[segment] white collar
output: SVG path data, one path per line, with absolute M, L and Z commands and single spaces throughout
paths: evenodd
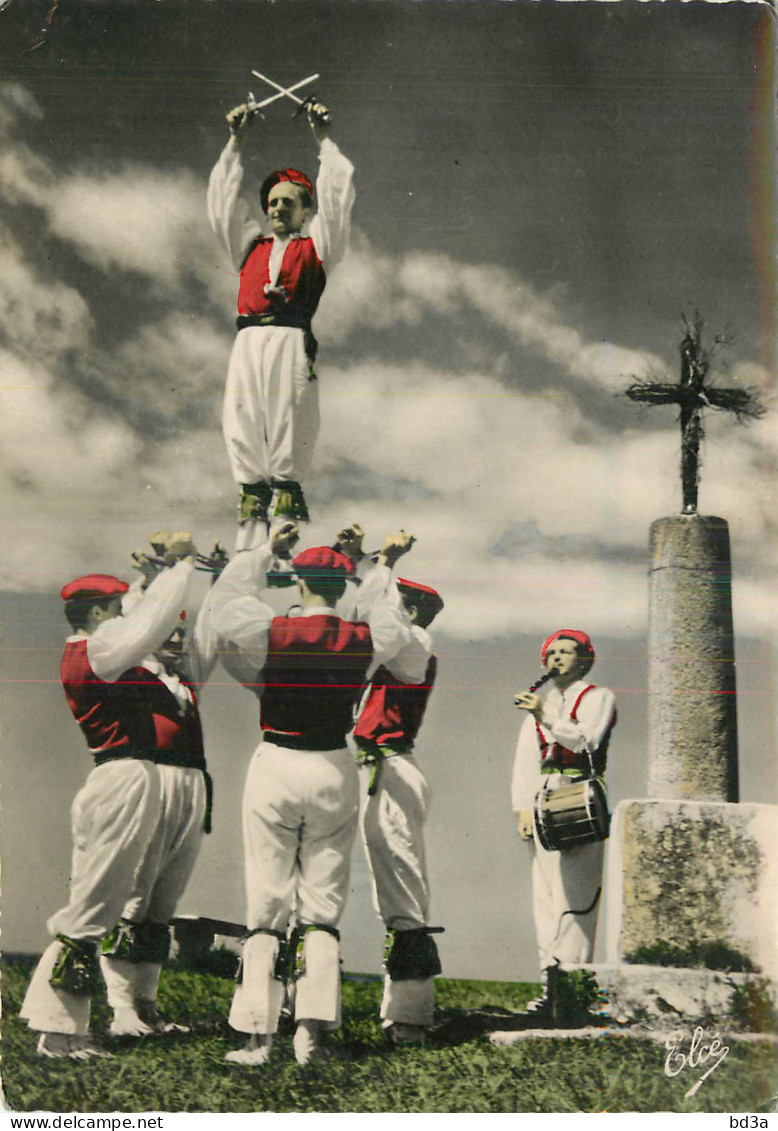
M 280 245 L 284 246 L 294 240 L 307 238 L 307 222 L 299 231 L 291 233 L 285 236 L 279 236 L 271 231 L 270 229 L 268 233 L 269 238 Z
M 565 697 L 569 696 L 576 697 L 582 693 L 587 687 L 592 686 L 588 681 L 582 678 L 576 681 L 567 688 L 564 694 Z
M 305 617 L 321 615 L 333 616 L 337 615 L 331 607 L 324 605 L 312 606 L 302 610 L 301 615 Z

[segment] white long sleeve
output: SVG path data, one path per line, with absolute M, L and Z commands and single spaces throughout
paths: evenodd
M 266 586 L 266 574 L 273 557 L 268 546 L 264 545 L 250 551 L 245 551 L 235 555 L 215 583 L 205 603 L 207 607 L 203 617 L 209 631 L 218 638 L 221 660 L 228 672 L 240 682 L 256 691 L 259 674 L 266 662 L 270 627 L 274 611 L 260 599 L 260 594 Z
M 188 677 L 190 682 L 196 686 L 201 687 L 206 683 L 215 666 L 218 652 L 218 637 L 211 623 L 209 606 L 206 600 L 200 609 L 192 632 L 187 631 L 186 641 Z
M 391 674 L 407 683 L 420 684 L 424 682 L 429 662 L 433 652 L 431 639 L 426 630 L 416 625 L 411 626 L 411 640 L 396 653 L 394 657 L 386 662 L 386 666 Z
M 144 593 L 144 577 L 139 577 L 130 584 L 130 589 L 122 596 L 122 614 L 126 617 L 137 604 L 143 599 Z
M 193 629 L 186 629 L 184 645 L 186 677 L 188 683 L 201 687 L 206 683 L 212 672 L 217 658 L 218 639 L 210 623 L 208 608 L 204 602 L 200 609 Z M 143 600 L 148 586 L 144 589 L 144 580 L 142 577 L 134 581 L 122 600 L 122 610 L 125 617 Z M 148 666 L 148 662 L 144 659 L 144 666 Z M 148 668 L 156 672 L 156 667 Z
M 348 244 L 351 214 L 355 199 L 353 180 L 354 169 L 352 164 L 341 152 L 336 144 L 329 138 L 324 138 L 320 144 L 319 158 L 320 166 L 316 186 L 316 199 L 317 211 L 310 223 L 309 231 L 318 255 L 329 272 L 343 257 Z
M 511 798 L 513 811 L 517 813 L 532 808 L 534 798 L 542 782 L 540 771 L 540 751 L 533 715 L 527 715 L 520 728 L 514 760 L 511 787 Z
M 386 665 L 398 678 L 414 683 L 422 683 L 426 669 L 426 661 L 422 669 L 418 642 L 414 634 L 414 627 L 404 607 L 389 566 L 376 565 L 367 576 L 358 590 L 355 619 L 369 623 L 373 645 L 373 660 L 367 675 L 368 680 L 380 665 Z
M 126 669 L 139 665 L 148 654 L 159 649 L 175 627 L 184 604 L 194 567 L 190 562 L 181 561 L 171 568 L 163 570 L 146 589 L 142 599 L 133 603 L 126 615 L 102 622 L 98 629 L 87 638 L 87 654 L 93 673 L 106 682 L 115 682 Z
M 247 202 L 239 195 L 244 173 L 239 144 L 230 137 L 210 175 L 207 196 L 207 210 L 210 224 L 235 271 L 239 272 L 251 242 L 262 233 L 262 226 L 257 217 L 253 215 Z

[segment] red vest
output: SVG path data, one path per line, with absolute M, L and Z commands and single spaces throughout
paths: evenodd
M 60 667 L 60 675 L 68 703 L 85 736 L 89 747 L 100 762 L 100 755 L 119 755 L 126 750 L 127 756 L 162 753 L 165 763 L 204 768 L 204 757 L 202 732 L 196 702 L 182 716 L 179 701 L 157 676 L 140 666 L 129 669 L 114 682 L 105 682 L 95 675 L 88 662 L 87 637 L 67 643 Z
M 238 315 L 257 315 L 275 313 L 290 307 L 306 316 L 309 321 L 315 312 L 326 283 L 325 271 L 310 237 L 291 239 L 285 248 L 276 287 L 283 290 L 283 294 L 276 293 L 266 294 L 265 287 L 269 282 L 269 260 L 273 242 L 272 238 L 260 237 L 250 249 L 241 269 L 238 302 Z
M 263 731 L 278 732 L 290 740 L 284 744 L 300 749 L 328 750 L 344 746 L 346 733 L 352 728 L 354 705 L 360 696 L 373 652 L 371 636 L 367 624 L 343 621 L 333 613 L 301 617 L 275 617 L 271 623 L 267 661 L 260 676 L 263 684 L 260 718 Z M 269 741 L 274 741 L 274 735 L 268 734 Z
M 545 768 L 555 767 L 560 769 L 571 768 L 585 772 L 591 772 L 589 756 L 586 752 L 577 753 L 557 742 L 549 743 L 539 723 L 535 721 L 535 726 L 541 753 L 541 765 Z M 610 737 L 617 718 L 615 709 L 608 728 L 598 749 L 592 753 L 591 758 L 595 774 L 599 776 L 603 775 L 606 769 L 607 755 Z M 572 707 L 569 718 L 576 723 L 578 708 L 584 696 L 590 691 L 595 689 L 596 685 L 589 685 L 581 691 Z
M 354 730 L 354 736 L 361 747 L 388 746 L 395 749 L 411 749 L 423 719 L 429 697 L 435 681 L 437 662 L 433 655 L 428 662 L 423 684 L 411 684 L 397 679 L 383 666 L 379 667 L 372 679 L 369 693 Z

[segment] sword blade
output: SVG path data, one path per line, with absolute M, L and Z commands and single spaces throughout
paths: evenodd
M 284 92 L 281 92 L 271 96 L 259 103 L 254 103 L 251 108 L 253 110 L 258 111 L 276 101 L 286 96 Z
M 259 78 L 280 93 L 257 105 L 261 108 L 280 97 L 286 96 L 301 106 L 303 100 L 294 95 L 292 92 L 307 84 L 319 78 L 319 74 L 314 74 L 294 84 L 289 88 L 284 88 L 266 76 L 256 70 L 252 70 L 252 74 Z

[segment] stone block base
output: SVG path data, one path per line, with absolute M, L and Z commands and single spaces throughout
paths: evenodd
M 611 830 L 607 878 L 606 963 L 617 970 L 623 963 L 670 969 L 754 973 L 778 981 L 778 807 L 769 805 L 657 800 L 626 800 L 616 806 Z
M 614 1023 L 664 1030 L 697 1026 L 718 1027 L 731 1031 L 778 1033 L 778 984 L 755 974 L 730 973 L 711 970 L 630 964 L 610 965 L 593 964 L 582 966 L 562 966 L 565 972 L 586 971 L 593 975 L 603 998 L 600 1012 L 601 1018 Z

